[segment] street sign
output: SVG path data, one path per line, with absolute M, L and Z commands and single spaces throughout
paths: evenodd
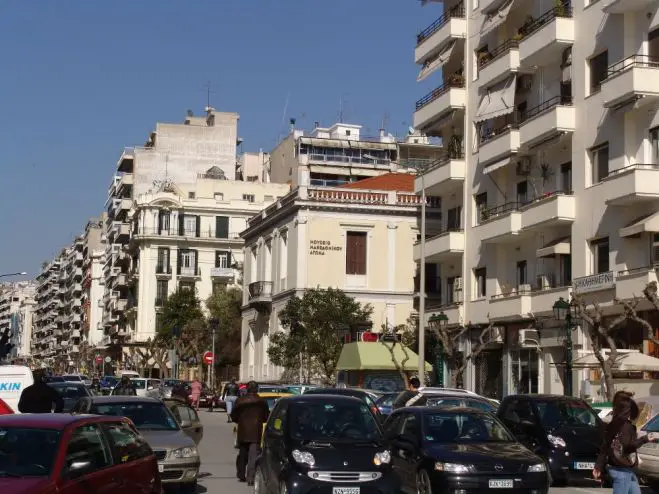
M 100 364 L 104 361 L 103 360 L 102 356 L 98 355 L 95 358 L 95 359 L 96 364 Z
M 106 356 L 105 358 L 105 362 L 108 363 L 110 363 L 112 360 L 110 356 Z
M 203 354 L 203 360 L 204 364 L 208 365 L 212 365 L 214 362 L 214 355 L 212 352 L 208 351 Z

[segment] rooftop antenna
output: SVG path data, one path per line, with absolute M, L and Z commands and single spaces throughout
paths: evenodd
M 215 92 L 212 88 L 212 84 L 210 80 L 205 84 L 204 84 L 203 88 L 206 89 L 206 95 L 207 97 L 206 106 L 205 110 L 208 111 L 212 109 L 210 101 L 210 95 Z
M 344 109 L 343 99 L 343 95 L 340 95 L 339 102 L 340 107 L 339 112 L 339 123 L 343 123 Z
M 388 111 L 385 111 L 382 119 L 381 126 L 380 130 L 383 136 L 387 128 L 389 121 L 390 117 Z
M 277 145 L 281 142 L 282 138 L 282 130 L 285 124 L 285 122 L 289 101 L 290 95 L 290 91 L 289 91 L 286 96 L 284 108 L 281 120 L 279 132 L 277 140 Z

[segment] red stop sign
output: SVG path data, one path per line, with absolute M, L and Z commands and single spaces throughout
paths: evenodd
M 95 358 L 95 362 L 98 364 L 100 364 L 104 361 L 103 360 L 102 356 L 98 355 Z
M 209 365 L 213 364 L 214 362 L 214 355 L 212 352 L 208 351 L 204 353 L 202 359 L 204 364 Z

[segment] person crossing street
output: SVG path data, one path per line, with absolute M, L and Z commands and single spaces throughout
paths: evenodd
M 19 399 L 18 408 L 21 413 L 53 413 L 59 413 L 63 412 L 64 406 L 64 401 L 61 395 L 54 389 L 47 385 L 45 370 L 38 369 L 33 372 L 34 383 L 24 389 Z
M 224 400 L 226 405 L 227 421 L 229 422 L 233 421 L 231 417 L 234 404 L 235 404 L 238 397 L 240 391 L 235 379 L 233 379 L 225 385 L 221 398 L 223 400 Z

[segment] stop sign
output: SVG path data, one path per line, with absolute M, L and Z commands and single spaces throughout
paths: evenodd
M 98 364 L 101 364 L 103 362 L 103 358 L 99 355 L 98 354 L 95 358 L 95 362 Z
M 205 365 L 210 365 L 214 363 L 214 355 L 212 352 L 208 351 L 204 353 L 202 359 Z

